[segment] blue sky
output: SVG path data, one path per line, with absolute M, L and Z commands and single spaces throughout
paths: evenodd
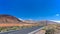
M 19 18 L 25 19 L 29 19 L 40 20 L 45 20 L 43 19 L 52 20 L 50 19 L 55 20 L 60 20 L 59 16 L 60 18 L 60 0 L 0 0 L 0 14 L 9 14 L 15 16 Z M 58 16 L 55 15 L 59 14 L 58 15 Z

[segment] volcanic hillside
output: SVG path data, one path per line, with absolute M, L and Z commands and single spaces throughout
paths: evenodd
M 10 15 L 0 15 L 0 23 L 18 23 L 22 22 L 22 21 L 15 17 Z

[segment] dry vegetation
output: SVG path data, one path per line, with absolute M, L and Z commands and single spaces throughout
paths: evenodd
M 45 27 L 46 33 L 47 34 L 60 34 L 60 24 L 49 24 Z
M 19 24 L 21 23 L 17 24 L 11 23 L 13 24 L 9 23 L 4 24 L 6 23 L 3 24 L 0 24 L 0 32 L 4 32 L 12 30 L 20 30 L 21 29 L 34 27 L 39 26 L 39 24 L 24 24 L 23 23 Z
M 38 24 L 24 24 L 20 23 L 22 24 L 18 23 L 17 24 L 13 23 L 2 23 L 4 24 L 0 24 L 0 27 L 6 27 L 17 26 L 38 26 Z

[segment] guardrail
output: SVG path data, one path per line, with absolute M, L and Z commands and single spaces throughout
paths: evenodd
M 41 27 L 43 28 L 40 28 L 29 33 L 27 34 L 34 34 L 39 31 L 43 29 L 45 27 Z

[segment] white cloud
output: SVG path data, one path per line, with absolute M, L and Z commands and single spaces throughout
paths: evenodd
M 49 20 L 55 22 L 60 23 L 60 21 L 54 20 Z
M 19 18 L 18 19 L 23 21 L 23 19 Z
M 56 14 L 56 16 L 60 16 L 59 14 Z

